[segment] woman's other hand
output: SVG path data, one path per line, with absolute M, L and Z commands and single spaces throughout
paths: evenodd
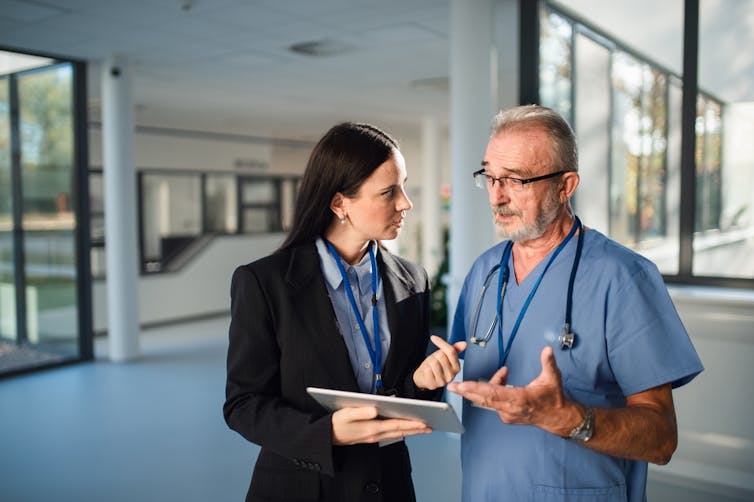
M 333 413 L 332 418 L 333 445 L 350 445 L 364 443 L 374 443 L 401 438 L 407 436 L 430 433 L 432 429 L 422 422 L 417 420 L 392 418 L 386 419 L 378 418 L 378 409 L 373 406 L 343 408 Z

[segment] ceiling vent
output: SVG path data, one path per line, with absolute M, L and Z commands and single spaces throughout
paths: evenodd
M 288 48 L 291 52 L 311 57 L 322 57 L 333 56 L 345 53 L 352 49 L 351 47 L 339 41 L 328 39 L 301 42 L 290 45 Z

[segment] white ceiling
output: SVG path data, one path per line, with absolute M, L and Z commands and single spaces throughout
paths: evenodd
M 449 0 L 0 0 L 0 45 L 87 60 L 90 64 L 89 86 L 91 118 L 98 119 L 100 65 L 110 54 L 122 54 L 131 61 L 137 124 L 253 134 L 312 141 L 337 120 L 372 121 L 400 137 L 417 136 L 422 117 L 431 115 L 447 125 L 449 109 L 447 85 L 449 66 Z M 701 11 L 700 86 L 728 101 L 754 101 L 754 59 L 746 49 L 754 44 L 754 1 L 704 0 Z M 597 0 L 564 0 L 557 3 L 677 72 L 682 66 L 683 0 L 665 0 L 662 10 L 653 9 L 657 0 L 627 0 L 620 2 Z M 291 44 L 321 40 L 346 49 L 340 54 L 312 58 L 289 51 Z M 511 69 L 501 68 L 501 76 Z
M 138 124 L 240 132 L 313 140 L 337 120 L 370 120 L 396 133 L 413 134 L 424 115 L 434 115 L 445 123 L 449 109 L 447 92 L 449 1 L 441 0 L 0 0 L 0 46 L 15 47 L 47 54 L 85 59 L 90 63 L 89 88 L 91 110 L 97 111 L 101 65 L 111 54 L 120 54 L 132 61 L 133 89 Z M 338 55 L 314 57 L 292 53 L 288 48 L 294 43 L 323 40 L 346 49 Z M 416 85 L 426 79 L 438 85 Z

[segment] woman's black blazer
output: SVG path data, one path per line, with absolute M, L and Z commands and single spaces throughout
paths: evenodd
M 412 500 L 411 467 L 404 441 L 383 448 L 376 445 L 332 446 L 331 415 L 306 393 L 306 386 L 359 391 L 344 340 L 337 326 L 335 313 L 328 295 L 315 244 L 311 243 L 283 250 L 235 270 L 231 287 L 231 319 L 227 365 L 226 401 L 223 410 L 226 422 L 246 439 L 262 447 L 256 463 L 247 500 L 321 500 L 344 501 L 377 500 Z M 378 254 L 378 266 L 382 281 L 391 339 L 390 347 L 383 370 L 383 386 L 405 397 L 436 399 L 439 392 L 420 392 L 413 383 L 412 374 L 425 357 L 429 334 L 430 290 L 425 270 L 382 249 Z

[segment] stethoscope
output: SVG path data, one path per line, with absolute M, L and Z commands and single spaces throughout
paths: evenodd
M 502 306 L 510 274 L 508 264 L 512 251 L 513 241 L 508 242 L 502 255 L 500 262 L 491 269 L 486 276 L 472 317 L 470 342 L 485 349 L 497 326 L 499 353 L 499 367 L 504 366 L 511 347 L 528 308 L 545 274 L 553 262 L 574 235 L 578 230 L 577 246 L 568 284 L 564 326 L 558 340 L 561 350 L 572 349 L 576 341 L 576 336 L 571 329 L 571 323 L 573 288 L 576 274 L 582 253 L 584 233 L 582 224 L 579 218 L 575 216 L 573 225 L 566 237 L 556 248 L 533 287 L 520 312 L 508 339 L 508 343 L 504 347 L 502 332 Z M 482 337 L 476 337 L 479 317 L 485 294 L 494 275 L 499 270 L 503 271 L 498 274 L 498 288 L 496 314 L 491 324 Z

